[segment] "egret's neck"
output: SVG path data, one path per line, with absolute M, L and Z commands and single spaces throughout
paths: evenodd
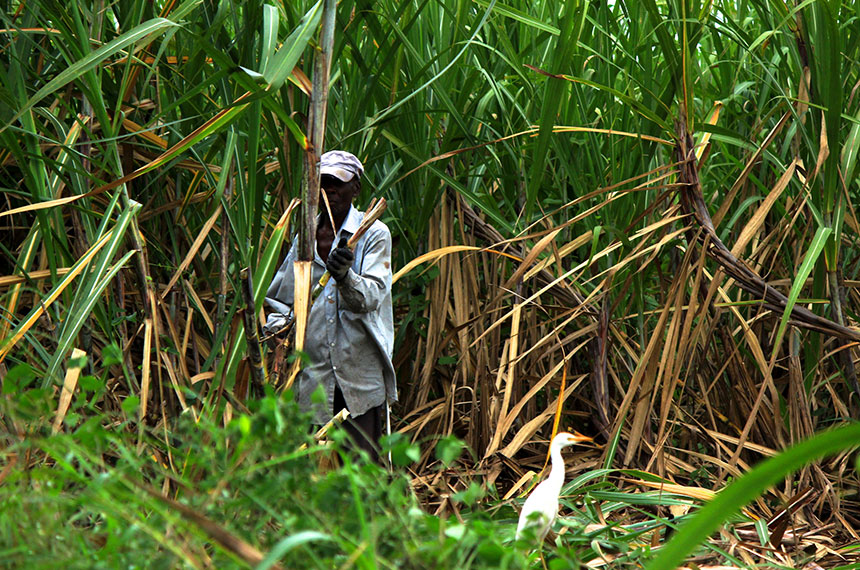
M 547 480 L 555 488 L 561 489 L 564 482 L 565 474 L 565 466 L 560 447 L 551 447 L 551 471 Z

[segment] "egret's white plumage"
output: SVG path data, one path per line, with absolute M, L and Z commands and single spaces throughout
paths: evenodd
M 551 469 L 549 476 L 536 487 L 524 503 L 519 519 L 516 535 L 517 540 L 522 537 L 524 529 L 532 527 L 541 544 L 557 516 L 559 505 L 559 496 L 564 482 L 565 472 L 564 460 L 561 454 L 561 449 L 574 444 L 593 440 L 592 438 L 578 434 L 573 434 L 566 432 L 560 432 L 553 439 L 550 445 Z

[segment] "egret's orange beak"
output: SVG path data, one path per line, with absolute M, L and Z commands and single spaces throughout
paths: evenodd
M 571 434 L 571 438 L 577 443 L 592 442 L 593 438 L 589 436 L 586 436 L 576 431 L 571 431 L 573 432 L 568 432 Z

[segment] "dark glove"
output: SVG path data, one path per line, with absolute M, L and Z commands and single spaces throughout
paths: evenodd
M 346 239 L 342 237 L 337 247 L 329 253 L 328 259 L 326 264 L 326 268 L 330 274 L 337 282 L 341 282 L 346 276 L 350 267 L 351 267 L 354 259 L 354 255 L 352 251 L 346 247 Z

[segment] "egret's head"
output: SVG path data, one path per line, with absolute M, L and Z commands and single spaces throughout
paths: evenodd
M 580 443 L 589 442 L 593 441 L 593 438 L 581 434 L 577 432 L 572 433 L 566 432 L 559 432 L 553 439 L 551 445 L 560 449 L 561 448 Z

